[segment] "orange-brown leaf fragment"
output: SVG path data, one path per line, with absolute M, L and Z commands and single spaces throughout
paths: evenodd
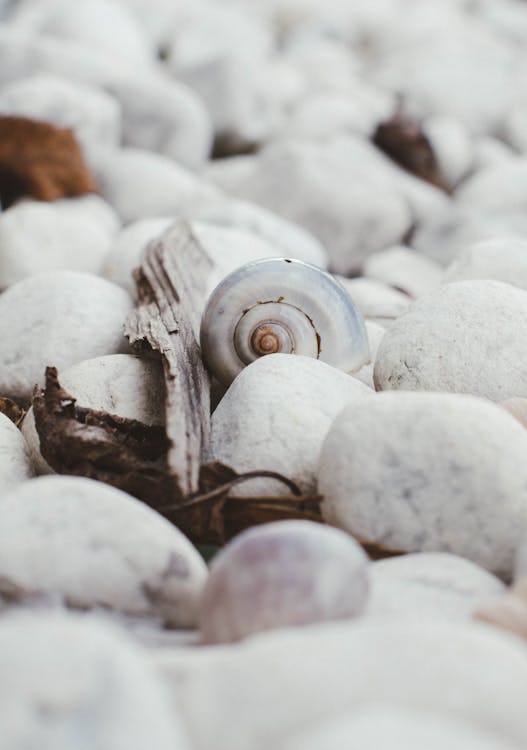
M 17 427 L 21 424 L 26 412 L 19 404 L 6 397 L 0 398 L 0 413 L 2 413 L 10 419 Z
M 43 201 L 48 201 L 96 192 L 96 185 L 94 179 L 86 165 L 80 148 L 71 130 L 59 128 L 49 123 L 20 117 L 0 116 L 0 202 L 4 210 L 21 198 L 28 197 Z

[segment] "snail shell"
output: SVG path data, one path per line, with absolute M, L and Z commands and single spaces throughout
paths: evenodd
M 219 381 L 228 386 L 245 366 L 262 356 L 273 353 L 291 353 L 317 358 L 341 370 L 352 373 L 368 363 L 370 357 L 368 339 L 363 319 L 345 289 L 329 274 L 301 261 L 282 258 L 257 261 L 244 265 L 226 277 L 211 294 L 203 314 L 201 324 L 201 348 L 206 365 Z

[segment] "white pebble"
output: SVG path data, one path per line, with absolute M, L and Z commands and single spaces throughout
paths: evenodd
M 256 526 L 235 537 L 213 560 L 209 577 L 205 586 L 200 608 L 200 629 L 205 643 L 222 643 L 235 641 L 261 631 L 277 628 L 311 624 L 329 620 L 347 619 L 359 615 L 363 608 L 368 594 L 368 558 L 360 546 L 350 537 L 335 529 L 306 521 L 291 520 Z
M 122 288 L 95 276 L 68 271 L 57 271 L 38 274 L 25 279 L 12 286 L 0 296 L 0 338 L 2 345 L 0 356 L 0 392 L 14 399 L 29 400 L 35 384 L 43 382 L 46 366 L 56 366 L 60 370 L 83 359 L 128 350 L 128 345 L 123 333 L 125 320 L 132 308 L 132 300 Z
M 161 681 L 139 648 L 129 641 L 121 630 L 101 620 L 55 612 L 30 612 L 3 616 L 0 625 L 1 692 L 0 717 L 3 750 L 49 748 L 55 750 L 92 750 L 105 747 L 114 750 L 143 750 L 146 746 L 158 750 L 188 750 L 188 745 L 182 721 L 170 705 L 166 691 Z
M 280 745 L 279 750 L 340 750 L 344 747 L 376 749 L 388 747 L 392 750 L 421 750 L 425 747 L 429 750 L 466 750 L 519 750 L 518 746 L 493 733 L 489 733 L 468 723 L 432 713 L 374 704 L 354 712 L 350 715 L 345 714 L 326 721 L 296 735 Z
M 374 364 L 378 348 L 386 330 L 383 326 L 370 320 L 364 320 L 370 348 L 371 362 L 365 365 L 357 372 L 353 374 L 353 376 L 373 389 L 375 388 L 373 380 L 373 376 Z
M 400 241 L 410 227 L 412 220 L 409 204 L 384 161 L 367 142 L 352 136 L 327 143 L 280 141 L 271 144 L 261 151 L 256 159 L 241 162 L 242 171 L 230 177 L 230 188 L 235 195 L 260 204 L 308 230 L 323 243 L 329 254 L 331 268 L 336 272 L 345 274 L 359 267 L 364 258 L 370 253 Z
M 505 585 L 495 576 L 467 559 L 446 553 L 419 553 L 392 557 L 375 563 L 370 567 L 371 581 L 370 595 L 366 607 L 366 615 L 379 617 L 394 616 L 416 616 L 455 619 L 468 619 L 474 612 L 478 606 L 505 592 Z
M 173 161 L 159 154 L 138 149 L 126 148 L 106 154 L 97 167 L 97 176 L 102 196 L 116 209 L 124 224 L 144 218 L 160 216 L 170 216 L 180 212 L 185 202 L 214 200 L 218 193 L 217 189 L 203 181 L 189 170 Z
M 527 432 L 511 415 L 487 401 L 464 395 L 432 393 L 384 393 L 342 411 L 332 425 L 321 449 L 318 488 L 323 497 L 322 512 L 326 520 L 354 534 L 357 538 L 390 551 L 428 552 L 450 552 L 465 557 L 499 575 L 510 578 L 516 548 L 527 528 L 527 468 L 521 458 L 527 449 Z
M 342 284 L 351 297 L 364 318 L 374 321 L 381 325 L 389 325 L 408 308 L 412 300 L 405 294 L 378 280 L 363 277 L 351 278 L 337 276 L 338 281 Z
M 435 262 L 410 248 L 402 246 L 396 246 L 373 254 L 368 257 L 362 267 L 363 275 L 393 287 L 412 297 L 419 297 L 429 292 L 440 284 L 442 273 L 441 267 Z
M 423 125 L 423 130 L 429 141 L 435 155 L 441 175 L 450 187 L 454 187 L 468 174 L 474 163 L 474 148 L 471 136 L 460 120 L 446 116 L 437 116 L 426 119 Z
M 297 355 L 275 354 L 259 358 L 243 370 L 234 381 L 213 414 L 208 459 L 223 462 L 239 472 L 258 470 L 269 470 L 278 472 L 297 483 L 304 492 L 312 492 L 315 488 L 319 451 L 325 435 L 337 413 L 349 403 L 354 403 L 371 396 L 371 390 L 354 378 L 318 360 Z M 257 495 L 288 494 L 289 490 L 274 480 L 259 479 L 242 484 L 238 494 Z
M 527 291 L 527 239 L 503 236 L 493 239 L 474 243 L 463 250 L 446 270 L 443 277 L 443 284 L 462 280 L 481 279 L 491 279 L 506 282 L 523 289 Z
M 103 220 L 97 220 L 93 212 L 83 199 L 65 199 L 52 202 L 25 200 L 0 213 L 0 288 L 6 288 L 27 277 L 45 271 L 62 270 L 79 271 L 97 274 L 112 242 L 114 231 L 109 229 Z
M 120 144 L 121 134 L 121 112 L 119 102 L 100 87 L 78 82 L 74 83 L 64 78 L 44 73 L 36 73 L 29 77 L 16 80 L 0 89 L 0 113 L 4 115 L 12 115 L 47 121 L 59 127 L 72 129 L 79 144 L 83 148 L 85 157 L 89 157 L 90 150 L 95 147 L 116 147 Z
M 192 210 L 188 210 L 187 217 L 193 219 L 217 225 L 247 230 L 280 249 L 280 254 L 301 260 L 324 269 L 328 267 L 328 255 L 322 244 L 311 234 L 299 226 L 288 221 L 256 204 L 245 201 L 230 199 L 221 199 L 217 203 L 209 202 L 202 204 L 198 203 Z
M 11 487 L 32 477 L 35 473 L 29 448 L 24 437 L 20 431 L 10 419 L 0 412 L 0 491 L 5 491 Z
M 378 350 L 374 372 L 374 380 L 378 390 L 425 390 L 469 393 L 500 401 L 510 397 L 527 395 L 527 374 L 518 364 L 527 358 L 527 342 L 521 332 L 527 324 L 527 292 L 498 281 L 477 280 L 446 284 L 435 292 L 417 301 L 391 325 Z
M 197 551 L 178 529 L 142 502 L 108 485 L 85 478 L 54 476 L 33 479 L 3 494 L 0 500 L 1 527 L 0 532 L 0 595 L 18 592 L 20 599 L 38 596 L 59 599 L 72 608 L 104 608 L 139 616 L 158 619 L 170 627 L 192 627 L 196 621 L 198 601 L 207 575 L 205 563 Z
M 116 237 L 104 259 L 101 270 L 101 275 L 116 284 L 126 289 L 134 299 L 137 295 L 137 288 L 132 274 L 134 270 L 140 266 L 144 250 L 150 241 L 156 239 L 173 223 L 173 219 L 168 217 L 148 217 L 133 222 L 122 229 Z
M 381 622 L 361 618 L 350 624 L 326 624 L 300 629 L 282 630 L 260 635 L 234 647 L 213 648 L 158 655 L 155 661 L 165 676 L 177 705 L 183 705 L 191 739 L 200 750 L 214 750 L 218 745 L 218 736 L 229 750 L 260 750 L 264 747 L 278 747 L 288 737 L 340 715 L 347 715 L 372 705 L 387 705 L 399 710 L 433 714 L 456 721 L 466 722 L 480 732 L 494 734 L 522 749 L 527 742 L 527 725 L 523 687 L 527 680 L 527 652 L 523 642 L 494 628 L 470 622 L 438 622 L 432 619 Z M 232 705 L 236 707 L 236 721 L 232 719 Z M 385 746 L 374 744 L 373 749 Z

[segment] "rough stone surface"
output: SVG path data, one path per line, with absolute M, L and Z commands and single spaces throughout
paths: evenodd
M 208 459 L 223 462 L 240 472 L 260 469 L 278 471 L 294 481 L 306 492 L 314 491 L 320 446 L 333 419 L 344 406 L 372 396 L 370 389 L 350 376 L 317 360 L 296 355 L 275 354 L 260 358 L 244 369 L 234 381 L 213 414 Z M 274 480 L 260 479 L 243 483 L 242 494 L 283 494 L 286 490 Z
M 414 552 L 450 552 L 467 558 L 501 576 L 510 577 L 517 545 L 527 530 L 527 469 L 522 457 L 527 449 L 527 434 L 522 426 L 502 409 L 482 399 L 456 394 L 422 393 L 383 393 L 368 401 L 344 410 L 333 423 L 321 450 L 318 487 L 323 496 L 322 513 L 326 520 L 352 533 L 360 539 L 390 550 Z
M 3 616 L 0 624 L 1 692 L 0 718 L 3 750 L 50 748 L 54 750 L 92 750 L 105 747 L 114 750 L 141 750 L 147 746 L 161 750 L 187 750 L 188 744 L 180 718 L 171 708 L 163 685 L 142 652 L 116 627 L 91 617 L 54 612 L 30 612 Z
M 68 393 L 77 399 L 79 405 L 128 419 L 136 420 L 148 425 L 163 425 L 165 420 L 165 388 L 162 367 L 158 361 L 127 354 L 115 354 L 82 361 L 59 373 L 61 385 Z M 39 474 L 51 473 L 51 469 L 39 452 L 40 441 L 35 426 L 32 406 L 23 420 L 21 429 L 30 451 L 32 460 Z
M 462 251 L 446 270 L 442 282 L 447 283 L 464 280 L 487 279 L 502 281 L 527 290 L 527 239 L 521 239 L 513 237 L 498 237 L 494 239 L 478 242 L 469 246 Z
M 132 307 L 131 297 L 121 288 L 95 276 L 68 271 L 58 271 L 38 274 L 18 282 L 0 296 L 0 391 L 5 396 L 28 401 L 35 384 L 43 381 L 46 366 L 57 366 L 59 370 L 84 359 L 127 350 L 128 345 L 123 333 L 124 322 Z
M 498 401 L 511 397 L 527 395 L 527 373 L 521 364 L 527 357 L 527 339 L 521 334 L 527 324 L 527 293 L 508 284 L 496 281 L 478 280 L 447 284 L 434 293 L 419 300 L 394 322 L 381 342 L 375 363 L 374 380 L 378 390 L 425 390 L 470 393 Z
M 368 596 L 368 559 L 361 547 L 350 537 L 335 529 L 307 521 L 292 520 L 266 524 L 252 528 L 235 537 L 213 560 L 209 577 L 203 593 L 200 610 L 200 627 L 205 643 L 219 643 L 235 641 L 258 632 L 276 628 L 310 624 L 330 620 L 348 619 L 360 614 Z
M 24 437 L 20 431 L 6 415 L 0 413 L 0 491 L 6 490 L 10 487 L 31 478 L 35 472 L 29 447 Z
M 56 476 L 33 479 L 11 490 L 0 498 L 1 536 L 0 551 L 0 596 L 24 599 L 40 596 L 44 598 L 57 597 L 73 608 L 108 608 L 120 612 L 158 619 L 172 627 L 192 627 L 195 623 L 198 600 L 207 575 L 205 563 L 186 537 L 160 515 L 138 500 L 105 484 L 82 478 Z
M 465 619 L 471 616 L 479 605 L 503 593 L 505 586 L 497 577 L 466 559 L 451 554 L 441 553 L 421 553 L 392 557 L 375 563 L 370 567 L 371 587 L 365 614 L 382 617 L 389 615 L 402 616 L 407 615 L 454 619 Z

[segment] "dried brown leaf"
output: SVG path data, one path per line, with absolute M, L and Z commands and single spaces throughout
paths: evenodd
M 439 188 L 448 192 L 449 188 L 441 173 L 435 153 L 429 140 L 418 123 L 404 114 L 400 108 L 389 119 L 379 124 L 372 139 L 376 146 L 407 171 Z
M 68 129 L 61 129 L 49 123 L 20 117 L 2 116 L 0 120 L 0 202 L 4 210 L 22 197 L 31 197 L 37 200 L 50 201 L 70 196 L 76 196 L 96 192 L 95 182 L 86 165 L 80 148 L 72 131 Z

